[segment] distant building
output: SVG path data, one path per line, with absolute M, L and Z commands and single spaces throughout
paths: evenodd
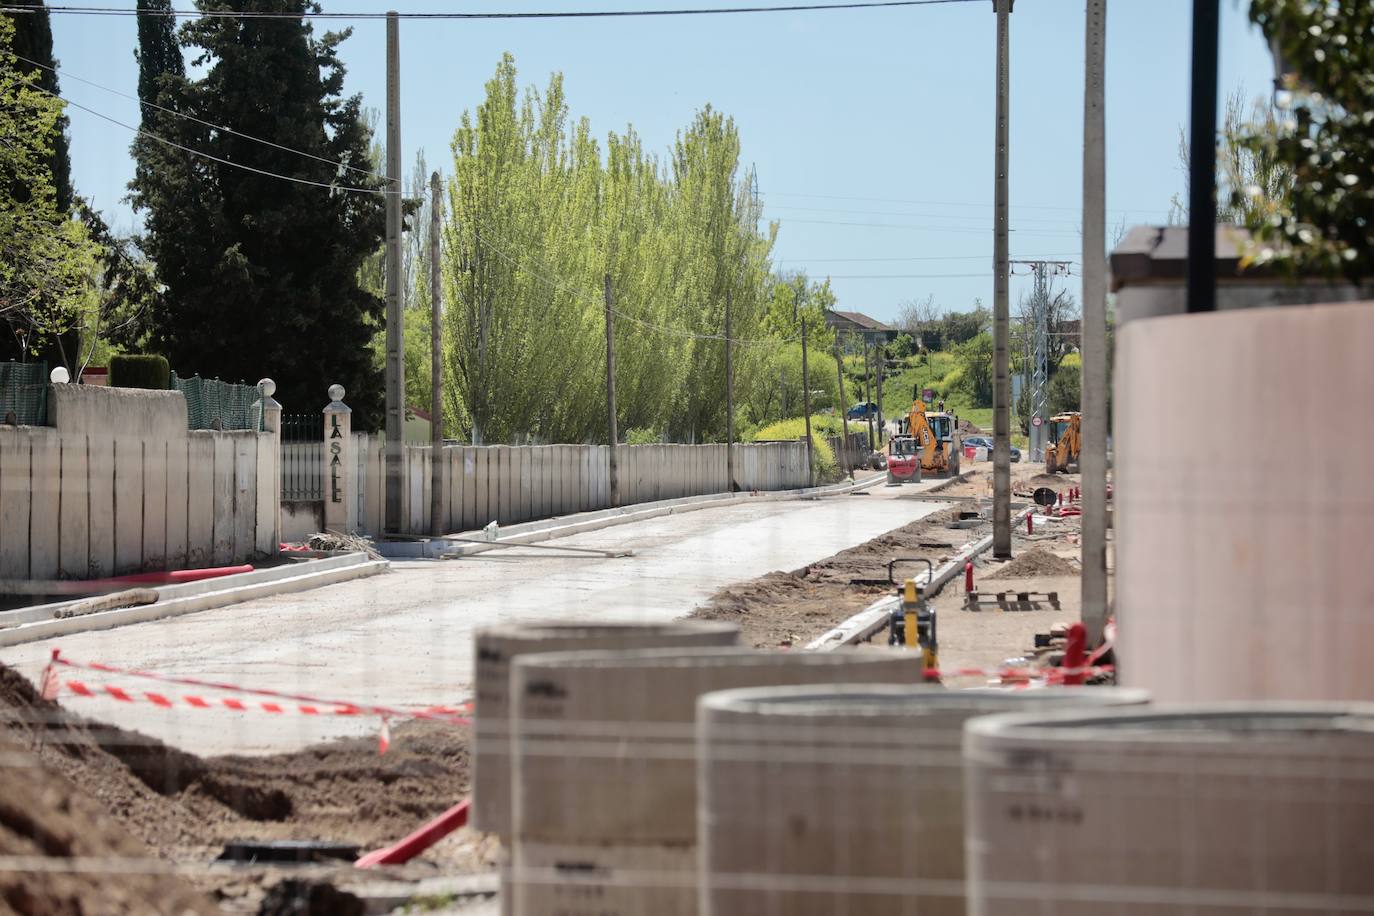
M 897 338 L 899 330 L 859 312 L 827 310 L 825 317 L 826 327 L 847 334 L 861 335 L 871 341 L 891 342 Z

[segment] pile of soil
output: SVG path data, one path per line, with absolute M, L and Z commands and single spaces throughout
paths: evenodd
M 802 569 L 789 572 L 773 572 L 752 581 L 722 588 L 690 616 L 731 622 L 740 626 L 743 641 L 757 647 L 802 646 L 892 590 L 886 583 L 851 585 L 851 579 L 887 580 L 887 563 L 894 558 L 925 558 L 937 567 L 967 540 L 965 532 L 949 530 L 946 523 L 957 516 L 958 509 L 943 510 Z M 924 563 L 901 563 L 893 571 L 898 580 L 925 569 Z
M 1063 576 L 1075 576 L 1079 574 L 1079 567 L 1070 560 L 1063 558 L 1040 547 L 1034 547 L 1022 553 L 996 571 L 988 574 L 985 578 L 991 579 L 1014 578 L 1029 578 Z
M 469 787 L 469 728 L 431 722 L 409 722 L 393 729 L 390 751 L 379 757 L 375 738 L 335 741 L 294 753 L 264 757 L 198 758 L 149 737 L 78 716 L 40 697 L 27 678 L 0 665 L 0 742 L 23 747 L 44 773 L 66 789 L 12 832 L 56 856 L 97 854 L 88 849 L 46 839 L 55 831 L 103 841 L 100 831 L 71 828 L 58 815 L 66 804 L 127 837 L 135 856 L 157 855 L 164 863 L 208 863 L 229 840 L 315 839 L 351 843 L 366 851 L 394 841 L 463 798 Z M 484 843 L 446 843 L 436 846 L 427 859 L 450 870 L 484 870 L 494 862 L 496 851 Z M 0 789 L 0 842 L 4 842 L 8 798 L 26 801 L 43 787 L 29 787 L 12 794 L 13 782 Z M 61 906 L 18 909 L 29 912 L 136 912 L 145 909 L 136 905 L 111 909 L 77 909 Z M 53 880 L 52 893 L 62 891 L 66 884 Z M 109 881 L 101 883 L 107 898 L 112 892 Z M 120 878 L 119 888 L 137 887 Z M 196 884 L 218 891 L 214 882 Z

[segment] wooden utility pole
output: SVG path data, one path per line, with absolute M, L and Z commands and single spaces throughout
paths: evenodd
M 1087 0 L 1086 25 L 1083 192 L 1082 378 L 1081 383 L 1083 413 L 1080 464 L 1082 486 L 1081 611 L 1089 648 L 1101 642 L 1108 610 L 1106 554 L 1106 490 L 1107 392 L 1105 162 L 1105 51 L 1107 0 Z
M 841 450 L 843 469 L 852 479 L 853 475 L 852 463 L 849 457 L 849 432 L 844 384 L 842 360 L 842 352 L 840 344 L 840 331 L 836 329 L 835 336 L 834 353 L 837 365 L 837 373 L 839 408 L 842 420 L 843 436 Z
M 608 453 L 609 473 L 610 507 L 617 509 L 620 505 L 620 495 L 617 452 L 618 444 L 617 415 L 615 385 L 613 298 L 610 273 L 605 273 L 604 278 L 605 323 L 606 337 L 606 371 L 609 449 Z
M 404 459 L 403 442 L 405 402 L 403 311 L 401 293 L 402 249 L 402 191 L 401 182 L 399 24 L 398 14 L 393 11 L 387 14 L 386 44 L 387 102 L 386 192 L 385 293 L 386 322 L 385 401 L 385 533 L 398 534 L 401 528 L 404 482 Z
M 811 417 L 811 409 L 807 346 L 807 326 L 803 310 L 801 328 L 803 392 L 804 400 L 806 446 L 807 460 L 807 474 L 808 486 L 814 486 L 814 468 Z
M 442 403 L 441 330 L 441 231 L 442 221 L 440 175 L 436 170 L 431 177 L 430 263 L 431 333 L 431 521 L 430 531 L 432 536 L 439 537 L 444 533 L 445 521 L 442 517 L 443 495 L 443 426 Z
M 1008 203 L 1009 133 L 1009 21 L 1013 0 L 993 0 L 996 14 L 996 117 L 995 140 L 994 308 L 993 313 L 994 363 L 993 405 L 994 409 L 994 450 L 993 553 L 996 558 L 1010 558 L 1012 553 L 1010 505 L 1010 389 L 1008 344 L 1009 330 L 1009 207 Z
M 727 288 L 725 306 L 724 319 L 727 425 L 727 492 L 732 493 L 736 491 L 734 465 L 734 410 L 733 387 L 733 369 L 731 327 L 732 292 Z

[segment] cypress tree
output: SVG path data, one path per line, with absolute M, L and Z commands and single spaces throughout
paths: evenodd
M 252 381 L 268 374 L 278 382 L 278 399 L 291 411 L 307 411 L 323 405 L 328 384 L 343 383 L 363 429 L 380 418 L 381 384 L 366 345 L 384 309 L 381 298 L 358 287 L 359 266 L 381 245 L 385 222 L 381 180 L 331 163 L 367 169 L 371 133 L 362 116 L 359 96 L 343 97 L 345 69 L 337 51 L 348 32 L 316 36 L 301 14 L 318 6 L 305 0 L 200 0 L 201 10 L 288 12 L 291 18 L 206 17 L 183 26 L 181 43 L 196 50 L 205 75 L 194 82 L 163 68 L 158 74 L 160 104 L 239 133 L 210 129 L 192 120 L 159 115 L 159 136 L 243 168 L 176 150 L 156 141 L 134 144 L 138 165 L 130 199 L 145 215 L 146 247 L 164 287 L 149 341 L 180 373 Z M 139 62 L 152 68 L 166 35 L 150 28 Z M 287 149 L 256 142 L 248 137 L 262 138 Z M 293 177 L 292 182 L 263 172 Z
M 149 106 L 153 104 L 163 105 L 159 100 L 164 74 L 177 78 L 184 77 L 185 69 L 180 45 L 177 39 L 171 0 L 137 0 L 138 46 L 134 53 L 139 66 L 138 94 L 142 105 L 142 116 L 145 127 L 150 127 L 157 112 Z

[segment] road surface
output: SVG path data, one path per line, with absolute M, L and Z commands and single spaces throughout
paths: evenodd
M 947 504 L 901 498 L 929 488 L 924 484 L 814 500 L 757 501 L 630 523 L 544 543 L 635 551 L 631 558 L 607 559 L 516 548 L 460 560 L 396 562 L 390 572 L 378 576 L 159 621 L 64 637 L 3 650 L 0 659 L 37 681 L 54 645 L 70 659 L 353 702 L 411 708 L 458 704 L 471 696 L 472 633 L 480 625 L 541 619 L 663 621 L 684 616 L 722 586 L 781 569 L 796 569 L 936 511 Z M 195 709 L 179 701 L 172 711 L 150 704 L 63 696 L 69 709 L 151 735 L 196 754 L 258 754 L 293 750 L 336 736 L 376 733 L 380 720 Z M 153 690 L 174 699 L 192 693 L 212 699 L 230 695 L 97 673 L 74 673 L 88 683 Z

